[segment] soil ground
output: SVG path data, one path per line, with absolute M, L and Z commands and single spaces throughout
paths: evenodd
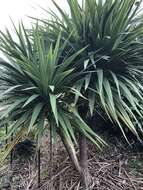
M 1 190 L 38 190 L 79 190 L 80 188 L 79 176 L 75 170 L 74 170 L 63 145 L 59 138 L 53 148 L 54 149 L 53 158 L 53 166 L 51 170 L 49 146 L 49 137 L 44 137 L 42 142 L 41 155 L 41 183 L 39 189 L 37 183 L 37 168 L 35 163 L 35 157 L 32 158 L 32 161 L 27 161 L 20 158 L 20 159 L 13 160 L 12 169 L 10 169 L 9 158 L 0 170 Z M 143 147 L 137 144 L 132 141 L 132 146 L 128 145 L 122 138 L 120 139 L 113 136 L 105 133 L 104 136 L 108 136 L 107 141 L 110 146 L 105 148 L 101 151 L 97 150 L 95 146 L 88 141 L 88 153 L 89 161 L 88 159 L 90 173 L 91 173 L 93 181 L 93 190 L 143 190 Z

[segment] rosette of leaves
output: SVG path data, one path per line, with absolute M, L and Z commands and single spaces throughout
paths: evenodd
M 47 11 L 51 17 L 49 20 L 40 20 L 45 24 L 46 32 L 44 30 L 45 40 L 47 43 L 47 47 L 49 41 L 54 41 L 58 35 L 59 30 L 61 30 L 62 40 L 66 39 L 70 33 L 71 34 L 68 40 L 66 51 L 72 47 L 73 53 L 86 46 L 86 50 L 82 53 L 80 57 L 82 60 L 76 68 L 79 71 L 84 69 L 84 79 L 79 82 L 76 87 L 78 89 L 82 89 L 82 91 L 89 101 L 89 107 L 91 115 L 95 111 L 95 107 L 100 107 L 106 113 L 106 117 L 109 117 L 111 121 L 116 123 L 120 128 L 127 141 L 127 138 L 121 124 L 125 124 L 134 134 L 138 136 L 136 128 L 142 131 L 142 127 L 138 121 L 137 115 L 142 117 L 142 105 L 139 103 L 143 101 L 142 94 L 143 90 L 141 81 L 143 69 L 142 43 L 143 29 L 141 7 L 141 1 L 131 0 L 124 1 L 120 0 L 119 1 L 113 0 L 109 1 L 107 0 L 103 1 L 93 0 L 83 0 L 81 4 L 76 0 L 67 0 L 69 7 L 69 12 L 63 11 L 57 3 L 53 0 L 53 2 L 61 15 L 55 13 L 51 10 Z M 134 126 L 133 122 L 136 122 L 136 127 Z
M 75 53 L 71 54 L 70 56 L 65 54 L 64 59 L 62 56 L 68 40 L 63 43 L 61 40 L 61 34 L 59 33 L 56 43 L 52 43 L 49 47 L 45 47 L 44 36 L 39 31 L 39 27 L 34 28 L 30 36 L 28 32 L 24 27 L 22 23 L 17 30 L 15 26 L 15 33 L 18 39 L 15 39 L 11 33 L 7 29 L 6 33 L 1 32 L 0 41 L 1 50 L 5 53 L 9 61 L 0 63 L 0 68 L 2 72 L 0 79 L 1 85 L 0 86 L 1 96 L 0 94 L 1 106 L 5 109 L 0 117 L 2 119 L 9 117 L 11 123 L 7 135 L 2 138 L 7 140 L 13 134 L 13 140 L 7 147 L 6 151 L 1 155 L 5 158 L 10 151 L 20 140 L 28 135 L 34 128 L 35 136 L 39 144 L 41 138 L 45 131 L 45 122 L 48 123 L 48 127 L 50 131 L 52 138 L 55 139 L 57 135 L 60 135 L 63 142 L 77 170 L 81 173 L 81 169 L 76 154 L 74 144 L 77 144 L 77 138 L 76 134 L 78 130 L 99 147 L 105 144 L 103 140 L 91 130 L 89 126 L 85 123 L 79 114 L 74 101 L 74 95 L 79 96 L 85 99 L 85 98 L 74 86 L 79 78 L 80 73 L 76 72 L 76 64 L 73 64 L 81 53 L 81 52 L 85 51 L 85 47 Z M 7 101 L 3 101 L 4 98 Z
M 76 68 L 77 72 L 84 70 L 83 74 L 84 74 L 83 78 L 77 83 L 75 88 L 78 90 L 80 89 L 84 95 L 88 100 L 88 104 L 91 115 L 98 110 L 95 108 L 100 107 L 105 114 L 115 125 L 119 127 L 126 140 L 129 141 L 125 133 L 123 126 L 126 126 L 141 142 L 141 139 L 138 134 L 139 130 L 142 134 L 142 126 L 138 118 L 143 116 L 142 112 L 143 108 L 142 104 L 139 102 L 143 102 L 143 93 L 142 80 L 141 80 L 143 72 L 143 42 L 142 44 L 143 29 L 141 7 L 141 1 L 131 0 L 122 1 L 124 0 L 83 0 L 80 2 L 77 0 L 67 0 L 69 7 L 69 11 L 65 11 L 53 0 L 54 4 L 58 10 L 58 14 L 51 10 L 46 10 L 51 17 L 48 19 L 39 20 L 42 22 L 41 33 L 44 34 L 47 47 L 49 46 L 50 40 L 54 42 L 57 37 L 60 29 L 61 33 L 61 38 L 63 41 L 68 38 L 68 42 L 64 53 L 66 52 L 73 53 L 84 47 L 87 47 L 76 60 L 73 65 L 77 63 L 79 57 L 81 60 Z M 75 97 L 79 108 L 80 104 L 87 108 L 87 102 L 80 99 L 77 101 L 77 96 Z M 43 27 L 47 31 L 43 31 Z M 86 118 L 87 111 L 86 113 L 84 118 Z M 69 38 L 67 37 L 71 34 Z M 70 51 L 72 46 L 72 51 Z

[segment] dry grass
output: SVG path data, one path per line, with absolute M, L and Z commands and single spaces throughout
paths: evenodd
M 98 152 L 94 146 L 89 143 L 89 169 L 92 176 L 93 182 L 93 190 L 143 190 L 143 171 L 141 167 L 139 167 L 143 162 L 142 160 L 143 156 L 142 154 L 133 153 L 126 149 L 115 146 L 114 145 L 106 150 L 104 153 Z M 41 160 L 41 186 L 39 190 L 79 190 L 80 188 L 79 176 L 73 168 L 71 163 L 68 157 L 62 144 L 59 139 L 58 142 L 54 147 L 52 177 L 48 174 L 51 172 L 50 163 L 50 154 L 48 146 L 49 143 L 46 137 L 43 141 Z M 15 179 L 12 186 L 12 190 L 16 190 L 20 189 L 27 190 L 31 189 L 32 190 L 38 190 L 37 186 L 37 171 L 34 165 L 31 165 L 30 162 L 18 163 L 16 160 L 13 165 L 13 179 Z

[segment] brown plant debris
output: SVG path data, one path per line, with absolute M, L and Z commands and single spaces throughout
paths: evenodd
M 93 184 L 92 185 L 92 190 L 143 190 L 143 171 L 142 167 L 143 161 L 143 154 L 141 153 L 134 152 L 129 149 L 121 147 L 121 143 L 119 146 L 113 145 L 109 148 L 106 149 L 106 151 L 100 152 L 96 150 L 95 146 L 89 143 L 89 170 L 92 177 Z M 41 186 L 39 190 L 79 190 L 80 186 L 79 177 L 77 173 L 73 168 L 71 163 L 67 156 L 65 149 L 60 141 L 54 145 L 53 166 L 52 171 L 53 175 L 51 179 L 49 174 L 50 168 L 50 154 L 48 146 L 49 142 L 46 137 L 43 141 L 42 153 L 41 158 Z M 19 162 L 15 159 L 13 166 L 11 186 L 11 190 L 38 190 L 37 186 L 37 170 L 34 164 L 27 161 L 23 162 Z M 8 168 L 8 173 L 10 172 Z

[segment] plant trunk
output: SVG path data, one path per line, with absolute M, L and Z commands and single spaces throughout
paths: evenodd
M 80 174 L 81 178 L 81 184 L 84 189 L 89 189 L 89 185 L 90 187 L 92 180 L 91 182 L 91 178 L 88 168 L 88 159 L 87 148 L 87 144 L 86 137 L 82 134 L 80 132 L 79 139 L 79 143 L 80 159 L 81 175 Z
M 10 154 L 10 167 L 12 171 L 13 158 L 13 147 Z M 13 133 L 11 136 L 11 143 L 13 140 Z
M 37 159 L 38 173 L 38 189 L 40 187 L 41 179 L 41 166 L 40 168 L 41 164 L 41 160 L 40 149 L 39 147 L 37 154 Z
M 49 172 L 50 180 L 51 178 L 52 180 L 53 174 L 53 144 L 52 133 L 52 129 L 50 129 L 50 174 Z M 50 187 L 50 189 L 53 189 L 53 181 L 51 180 Z
M 78 172 L 81 173 L 81 168 L 79 162 L 77 158 L 75 148 L 74 150 L 74 145 L 68 141 L 66 139 L 62 133 L 61 131 L 59 134 L 63 143 L 70 158 L 73 164 L 73 165 Z
M 81 185 L 83 188 L 83 190 L 88 190 L 90 185 L 91 185 L 91 181 L 92 182 L 90 174 L 88 168 L 88 163 L 87 148 L 86 137 L 84 135 L 80 134 L 79 144 L 80 156 L 80 163 L 77 158 L 75 149 L 74 148 L 73 144 L 66 140 L 66 139 L 62 133 L 60 133 L 61 139 L 66 149 L 71 160 L 73 164 L 73 165 L 77 171 L 80 175 L 81 179 Z

